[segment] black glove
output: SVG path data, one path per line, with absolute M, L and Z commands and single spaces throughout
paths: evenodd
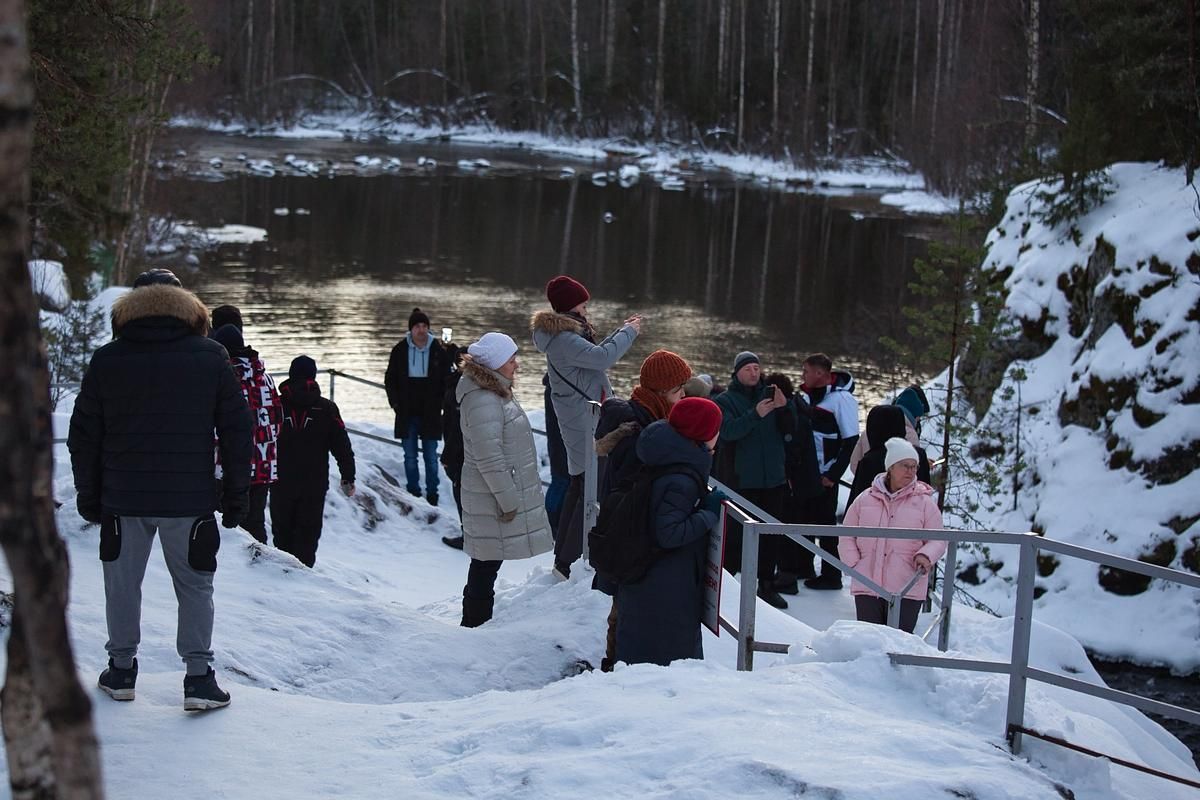
M 87 522 L 97 524 L 101 522 L 102 511 L 100 501 L 91 497 L 79 494 L 76 499 L 77 509 L 80 516 Z
M 232 492 L 226 489 L 222 498 L 222 525 L 226 528 L 235 528 L 240 526 L 248 514 L 249 493 L 248 488 L 237 492 Z

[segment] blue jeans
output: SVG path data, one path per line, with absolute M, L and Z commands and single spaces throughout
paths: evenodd
M 438 438 L 421 439 L 419 435 L 422 419 L 418 417 L 410 417 L 405 437 L 402 441 L 403 445 L 407 488 L 413 494 L 420 495 L 420 474 L 417 454 L 419 441 L 423 456 L 426 479 L 426 495 L 437 494 L 439 482 L 438 463 Z

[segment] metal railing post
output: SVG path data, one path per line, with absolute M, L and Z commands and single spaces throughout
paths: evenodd
M 942 598 L 940 606 L 941 615 L 938 634 L 937 646 L 940 652 L 946 652 L 949 646 L 952 608 L 956 570 L 957 541 L 948 544 L 945 560 L 943 575 Z
M 329 398 L 330 402 L 335 402 L 335 391 L 336 371 L 332 369 L 328 370 L 329 378 Z
M 741 585 L 738 630 L 738 658 L 737 669 L 741 671 L 752 671 L 753 667 L 757 589 L 758 546 L 759 536 L 756 523 L 748 522 L 743 524 L 741 571 L 740 575 Z
M 1009 686 L 1006 721 L 1006 732 L 1013 754 L 1020 754 L 1022 738 L 1019 728 L 1024 727 L 1024 716 L 1032 619 L 1034 582 L 1036 561 L 1036 549 L 1031 538 L 1020 543 L 1017 588 L 1010 663 Z
M 598 489 L 598 461 L 595 446 L 595 431 L 597 427 L 601 404 L 589 401 L 589 417 L 585 441 L 585 464 L 583 494 L 582 559 L 586 564 L 589 559 L 589 549 L 588 534 L 594 526 L 598 515 L 597 497 Z
M 892 592 L 888 598 L 888 603 L 887 626 L 898 629 L 900 626 L 900 605 L 901 595 Z

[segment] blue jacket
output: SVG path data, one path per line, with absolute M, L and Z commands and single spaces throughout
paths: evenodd
M 703 585 L 709 531 L 719 519 L 716 513 L 698 508 L 697 503 L 706 492 L 692 477 L 684 474 L 668 474 L 656 480 L 651 493 L 651 522 L 658 545 L 665 550 L 639 583 L 622 585 L 618 594 L 617 659 L 629 663 L 651 663 L 666 665 L 675 659 L 703 658 L 700 627 L 703 607 Z M 636 454 L 643 463 L 652 466 L 679 464 L 692 468 L 701 478 L 707 479 L 713 459 L 703 445 L 684 438 L 663 420 L 648 426 L 637 439 Z

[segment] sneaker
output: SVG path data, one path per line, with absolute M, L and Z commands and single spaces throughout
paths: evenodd
M 221 708 L 230 704 L 230 695 L 218 686 L 213 669 L 209 667 L 205 675 L 197 676 L 185 675 L 184 686 L 184 711 L 200 711 Z
M 782 610 L 788 607 L 786 600 L 766 582 L 760 582 L 758 587 L 757 596 L 765 602 L 778 609 Z
M 571 569 L 569 565 L 555 562 L 553 573 L 560 581 L 568 581 L 570 578 Z
M 138 670 L 137 658 L 133 659 L 132 668 L 124 669 L 115 667 L 111 657 L 108 662 L 108 667 L 100 674 L 98 682 L 99 688 L 113 699 L 119 701 L 131 701 L 135 699 L 135 686 Z
M 419 486 L 407 485 L 406 489 L 408 493 L 417 497 L 421 497 L 422 495 L 421 491 Z
M 842 586 L 841 578 L 836 576 L 820 576 L 818 577 L 809 579 L 804 581 L 805 588 L 814 590 L 840 590 Z
M 426 499 L 429 505 L 436 507 L 438 505 L 439 497 L 438 493 L 434 492 L 431 492 L 426 494 Z
M 460 535 L 461 536 L 453 537 L 443 536 L 441 540 L 446 545 L 452 548 L 460 550 L 464 549 L 464 537 Z

